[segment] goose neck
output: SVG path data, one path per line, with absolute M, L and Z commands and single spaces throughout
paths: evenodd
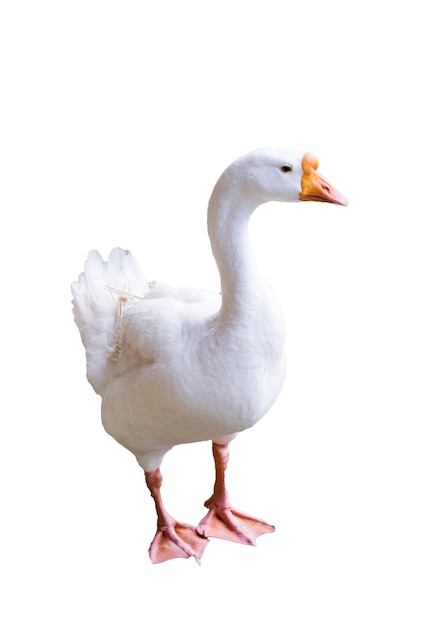
M 249 223 L 250 217 L 259 203 L 254 199 L 248 198 L 232 189 L 227 191 L 215 188 L 210 201 L 208 211 L 208 228 L 212 249 L 221 279 L 222 309 L 221 313 L 222 317 L 247 315 L 250 311 L 254 312 L 269 287 L 256 265 L 249 240 Z

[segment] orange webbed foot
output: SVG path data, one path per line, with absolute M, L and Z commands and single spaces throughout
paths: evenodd
M 256 545 L 256 540 L 260 535 L 273 532 L 275 531 L 275 527 L 260 519 L 246 514 L 230 507 L 221 508 L 210 504 L 208 500 L 204 505 L 209 506 L 210 510 L 200 523 L 197 528 L 198 533 L 205 537 L 212 537 L 224 539 L 248 545 Z
M 229 449 L 227 444 L 220 444 L 213 442 L 213 453 L 216 471 L 216 477 L 213 494 L 204 504 L 209 510 L 196 529 L 203 537 L 211 537 L 220 538 L 248 545 L 256 545 L 256 538 L 263 534 L 274 532 L 275 528 L 263 520 L 246 514 L 231 507 L 225 486 L 225 476 L 229 455 Z
M 149 549 L 149 555 L 152 563 L 159 563 L 176 558 L 190 558 L 192 555 L 199 564 L 204 551 L 208 543 L 208 539 L 200 535 L 197 531 L 195 527 L 175 520 L 166 510 L 162 501 L 161 492 L 162 476 L 159 468 L 149 472 L 145 472 L 146 483 L 154 500 L 158 517 L 157 524 L 157 531 Z
M 193 556 L 198 564 L 208 543 L 208 539 L 200 535 L 194 527 L 174 520 L 172 523 L 165 526 L 158 527 L 157 531 L 149 549 L 149 556 L 153 564 L 159 563 L 176 558 L 188 558 Z

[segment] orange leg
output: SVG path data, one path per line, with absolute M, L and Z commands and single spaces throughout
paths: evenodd
M 207 538 L 200 536 L 194 527 L 177 521 L 170 516 L 164 507 L 161 494 L 162 475 L 159 468 L 151 472 L 145 472 L 146 483 L 154 500 L 157 514 L 157 531 L 149 549 L 149 554 L 153 563 L 158 563 L 175 558 L 188 558 L 193 556 L 196 560 L 199 563 L 208 542 Z
M 275 531 L 275 527 L 260 519 L 247 515 L 231 507 L 225 485 L 225 473 L 229 457 L 229 450 L 228 445 L 220 445 L 213 442 L 213 453 L 216 471 L 216 477 L 212 496 L 204 504 L 209 510 L 198 526 L 197 531 L 205 537 L 215 537 L 225 539 L 244 544 L 255 545 L 257 536 Z

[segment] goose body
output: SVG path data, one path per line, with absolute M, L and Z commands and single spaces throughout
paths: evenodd
M 96 251 L 91 252 L 78 282 L 72 285 L 75 318 L 87 353 L 87 373 L 89 381 L 102 400 L 102 422 L 107 432 L 133 453 L 145 473 L 147 484 L 155 501 L 158 518 L 158 530 L 150 549 L 151 561 L 158 562 L 179 556 L 200 558 L 209 535 L 253 544 L 257 535 L 274 530 L 271 525 L 231 509 L 224 484 L 229 442 L 240 432 L 252 426 L 267 413 L 279 394 L 285 375 L 285 326 L 282 311 L 269 285 L 255 263 L 249 243 L 248 225 L 251 214 L 257 206 L 271 200 L 290 202 L 309 200 L 346 204 L 346 199 L 319 175 L 314 155 L 289 150 L 261 149 L 242 157 L 228 167 L 215 185 L 208 207 L 208 232 L 221 280 L 221 295 L 198 289 L 177 289 L 158 283 L 149 283 L 132 255 L 118 247 L 112 251 L 106 263 Z M 160 494 L 161 476 L 159 468 L 166 453 L 176 444 L 212 440 L 217 478 L 213 495 L 205 504 L 210 510 L 197 528 L 175 521 L 165 510 Z

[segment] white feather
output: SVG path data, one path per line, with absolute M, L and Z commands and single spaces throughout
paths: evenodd
M 148 283 L 133 256 L 119 247 L 112 251 L 106 263 L 96 251 L 91 252 L 78 282 L 73 284 L 74 314 L 87 353 L 87 376 L 96 392 L 102 396 L 102 419 L 104 427 L 118 441 L 134 453 L 141 466 L 148 472 L 156 469 L 167 451 L 175 444 L 211 439 L 216 442 L 228 442 L 240 431 L 253 425 L 268 411 L 280 391 L 285 375 L 285 328 L 281 309 L 267 282 L 256 266 L 249 243 L 248 228 L 249 217 L 257 206 L 270 200 L 296 202 L 301 199 L 304 158 L 303 153 L 287 150 L 263 149 L 248 154 L 231 164 L 219 179 L 213 191 L 208 208 L 208 231 L 221 279 L 222 296 L 197 289 L 176 289 L 157 283 Z M 315 157 L 308 156 L 308 167 L 313 172 L 317 167 Z

